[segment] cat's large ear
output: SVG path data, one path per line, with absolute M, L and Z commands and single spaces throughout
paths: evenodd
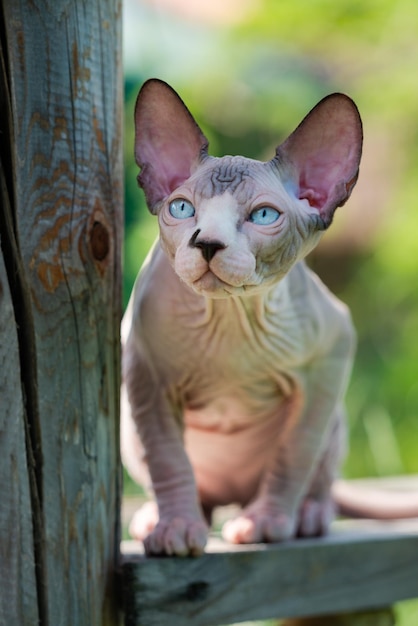
M 346 202 L 357 180 L 362 147 L 362 123 L 357 107 L 351 99 L 345 95 L 336 93 L 328 96 L 318 103 L 289 137 L 276 150 L 276 160 L 287 168 L 297 188 L 298 198 L 306 198 L 313 207 L 317 208 L 324 228 L 328 227 L 332 220 L 335 209 Z
M 175 91 L 164 82 L 157 79 L 151 79 L 144 84 L 138 95 L 135 110 L 135 159 L 141 170 L 137 180 L 144 190 L 150 211 L 155 212 L 160 202 L 185 180 L 189 177 L 195 165 L 207 154 L 208 142 L 187 108 Z

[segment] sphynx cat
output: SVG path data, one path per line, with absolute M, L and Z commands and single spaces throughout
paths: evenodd
M 152 78 L 140 90 L 135 109 L 135 157 L 140 170 L 138 178 L 151 212 L 158 216 L 160 236 L 137 279 L 123 325 L 123 365 L 122 456 L 129 473 L 153 492 L 155 500 L 138 511 L 131 523 L 130 534 L 143 541 L 147 554 L 198 555 L 204 550 L 213 507 L 237 502 L 242 508 L 239 516 L 223 525 L 223 537 L 231 543 L 278 542 L 297 535 L 316 536 L 326 532 L 335 514 L 330 488 L 337 474 L 345 447 L 343 398 L 353 359 L 355 337 L 349 312 L 305 265 L 303 258 L 315 247 L 333 220 L 334 213 L 349 197 L 357 179 L 362 146 L 362 125 L 356 105 L 346 95 L 334 94 L 323 99 L 279 147 L 271 161 L 262 162 L 239 156 L 209 157 L 208 142 L 179 96 L 166 83 Z

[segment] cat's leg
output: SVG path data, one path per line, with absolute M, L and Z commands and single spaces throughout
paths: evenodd
M 273 542 L 284 540 L 297 534 L 301 506 L 328 447 L 351 366 L 351 361 L 353 334 L 343 328 L 341 333 L 334 341 L 327 354 L 321 356 L 307 368 L 299 372 L 299 380 L 303 398 L 301 410 L 298 417 L 289 421 L 289 427 L 283 436 L 278 436 L 276 451 L 262 479 L 255 499 L 244 509 L 239 517 L 227 523 L 222 533 L 226 539 L 234 543 L 248 543 L 264 541 Z M 311 512 L 306 514 L 306 527 L 315 515 Z
M 142 541 L 153 531 L 158 521 L 158 508 L 155 500 L 151 500 L 153 497 L 151 481 L 147 465 L 145 461 L 145 451 L 143 447 L 136 427 L 132 417 L 125 384 L 123 384 L 121 390 L 121 427 L 120 429 L 122 462 L 132 479 L 144 488 L 150 500 L 143 504 L 134 515 L 129 525 L 129 533 L 135 539 Z
M 299 511 L 297 530 L 297 535 L 303 537 L 326 535 L 335 516 L 335 504 L 331 495 L 331 487 L 339 473 L 341 462 L 345 455 L 346 449 L 346 425 L 344 408 L 341 406 L 336 409 L 334 427 L 331 431 L 329 441 L 319 465 L 312 480 L 309 490 L 304 499 Z
M 141 480 L 146 474 L 142 461 L 146 461 L 158 509 L 149 504 L 134 518 L 131 528 L 136 537 L 143 540 L 147 554 L 196 555 L 202 553 L 206 543 L 208 530 L 198 499 L 193 472 L 183 445 L 181 426 L 172 413 L 167 399 L 156 382 L 145 361 L 133 346 L 127 345 L 124 350 L 124 376 L 131 415 L 122 417 L 122 453 L 126 466 L 135 479 Z

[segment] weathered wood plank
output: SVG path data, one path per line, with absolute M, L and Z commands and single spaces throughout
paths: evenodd
M 348 613 L 337 615 L 322 616 L 310 618 L 299 618 L 287 620 L 280 626 L 395 626 L 396 622 L 396 618 L 394 610 L 390 608 L 379 609 L 368 611 L 363 611 L 355 613 Z
M 25 443 L 24 406 L 21 388 L 19 355 L 12 301 L 0 246 L 0 465 L 1 487 L 0 516 L 0 624 L 18 624 L 22 626 L 32 626 L 38 623 L 38 608 L 33 540 L 32 516 Z M 6 201 L 4 186 L 0 193 L 1 203 Z M 0 186 L 3 179 L 0 162 Z
M 13 224 L 22 272 L 14 303 L 21 353 L 28 356 L 20 361 L 31 435 L 26 441 L 37 459 L 35 470 L 41 509 L 34 535 L 41 537 L 39 551 L 38 586 L 45 598 L 38 598 L 42 626 L 117 624 L 116 590 L 114 573 L 119 551 L 118 517 L 120 490 L 118 416 L 119 388 L 120 259 L 122 215 L 122 158 L 121 0 L 30 0 L 4 0 L 1 5 L 3 31 L 1 41 L 7 44 L 7 73 L 13 107 L 8 187 L 13 190 Z
M 384 607 L 401 600 L 418 596 L 418 519 L 405 522 L 380 523 L 364 521 L 337 522 L 330 537 L 311 540 L 299 540 L 276 546 L 254 546 L 231 548 L 218 541 L 212 543 L 207 554 L 197 559 L 161 558 L 146 558 L 138 554 L 134 542 L 126 542 L 123 547 L 124 555 L 122 571 L 125 592 L 126 626 L 211 626 L 255 619 L 317 615 Z
M 21 378 L 21 361 L 12 294 L 10 290 L 9 275 L 15 276 L 17 272 L 14 243 L 10 237 L 13 227 L 10 196 L 11 188 L 7 186 L 7 172 L 11 166 L 8 145 L 8 130 L 11 126 L 10 107 L 10 96 L 3 48 L 0 44 L 0 257 L 0 467 L 1 489 L 0 514 L 0 623 L 31 626 L 39 621 L 36 554 L 32 504 L 32 493 L 35 489 L 32 458 L 28 458 L 26 443 L 28 428 Z

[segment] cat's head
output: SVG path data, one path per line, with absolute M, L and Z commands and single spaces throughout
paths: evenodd
M 318 242 L 323 232 L 331 223 L 335 209 L 347 200 L 357 180 L 362 143 L 362 127 L 358 110 L 351 99 L 341 94 L 334 94 L 323 99 L 304 119 L 294 132 L 278 147 L 272 161 L 262 162 L 239 156 L 212 157 L 208 155 L 208 142 L 179 96 L 164 82 L 154 79 L 145 82 L 138 96 L 135 112 L 135 159 L 141 170 L 137 180 L 144 190 L 150 211 L 158 215 L 161 244 L 180 279 L 197 292 L 210 297 L 248 294 L 268 288 L 282 278 L 296 261 L 304 257 Z

